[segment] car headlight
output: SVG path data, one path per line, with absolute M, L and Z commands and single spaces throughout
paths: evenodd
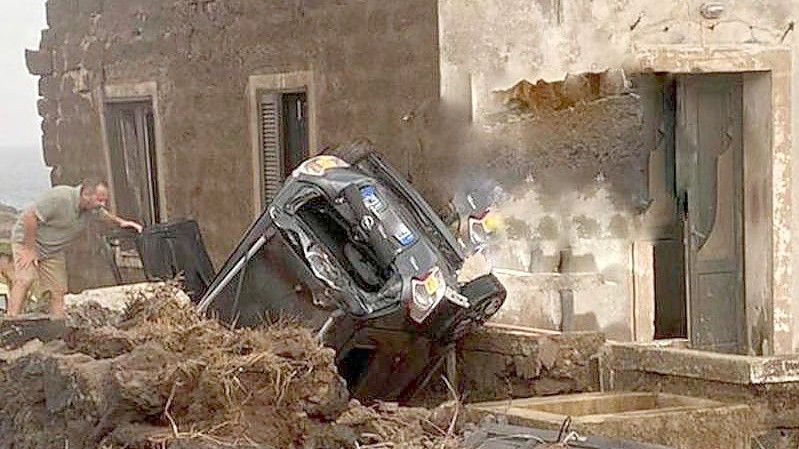
M 422 276 L 412 279 L 412 301 L 410 307 L 410 315 L 413 320 L 420 323 L 430 314 L 435 307 L 443 299 L 447 286 L 446 281 L 442 272 L 438 267 L 435 267 Z
M 469 224 L 469 238 L 472 244 L 478 245 L 486 243 L 488 238 L 489 232 L 484 225 L 485 224 L 481 221 L 470 217 Z
M 297 177 L 299 174 L 303 174 L 311 176 L 322 176 L 328 169 L 335 168 L 345 168 L 350 166 L 346 162 L 334 156 L 328 155 L 322 155 L 320 156 L 312 157 L 304 162 L 293 171 L 293 176 Z
M 495 233 L 501 228 L 502 224 L 500 217 L 497 214 L 490 211 L 486 211 L 478 217 L 469 217 L 469 237 L 471 242 L 476 245 L 480 245 L 485 244 L 488 240 L 489 236 Z

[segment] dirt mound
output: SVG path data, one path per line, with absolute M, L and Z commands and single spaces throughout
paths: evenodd
M 258 329 L 233 330 L 196 314 L 173 285 L 163 285 L 145 292 L 132 292 L 123 315 L 112 324 L 100 325 L 99 320 L 82 318 L 79 325 L 69 330 L 64 340 L 44 344 L 34 341 L 7 357 L 0 357 L 0 446 L 19 449 L 50 448 L 214 448 L 223 447 L 258 448 L 353 448 L 357 447 L 438 448 L 457 447 L 457 441 L 449 436 L 447 413 L 381 404 L 370 409 L 350 400 L 345 385 L 334 365 L 334 352 L 318 344 L 307 330 L 286 321 Z

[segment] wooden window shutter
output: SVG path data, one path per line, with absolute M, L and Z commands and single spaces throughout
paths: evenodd
M 277 193 L 282 183 L 284 175 L 282 171 L 282 157 L 280 107 L 280 94 L 274 93 L 266 93 L 261 96 L 260 103 L 261 125 L 262 181 L 264 208 L 270 203 Z

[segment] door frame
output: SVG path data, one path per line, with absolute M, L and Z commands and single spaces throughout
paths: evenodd
M 165 174 L 168 170 L 163 152 L 163 136 L 159 106 L 157 82 L 146 82 L 131 84 L 110 84 L 98 89 L 96 94 L 103 146 L 103 152 L 106 168 L 106 178 L 108 182 L 111 200 L 109 205 L 112 212 L 117 212 L 116 196 L 114 190 L 114 179 L 111 161 L 111 152 L 108 131 L 106 121 L 106 103 L 118 103 L 147 101 L 151 102 L 154 116 L 154 122 L 155 164 L 157 168 L 156 178 L 158 203 L 157 207 L 161 221 L 168 221 L 167 206 L 168 197 L 166 193 L 166 179 Z
M 268 204 L 264 195 L 268 181 L 265 175 L 265 156 L 263 136 L 263 99 L 267 96 L 273 96 L 276 100 L 277 141 L 279 145 L 278 164 L 282 184 L 283 180 L 291 174 L 286 168 L 286 156 L 287 138 L 284 127 L 286 117 L 284 113 L 285 103 L 285 95 L 296 94 L 305 94 L 305 110 L 306 122 L 305 129 L 306 150 L 307 154 L 306 158 L 312 155 L 311 150 L 309 137 L 308 103 L 308 94 L 306 88 L 294 88 L 296 89 L 272 90 L 257 90 L 258 102 L 258 127 L 259 135 L 258 158 L 257 162 L 259 170 L 257 183 L 261 194 L 261 202 L 262 207 Z
M 744 270 L 747 341 L 750 353 L 767 355 L 793 353 L 795 336 L 792 321 L 792 281 L 793 261 L 790 232 L 792 223 L 791 193 L 793 180 L 791 155 L 792 143 L 791 99 L 791 52 L 788 48 L 746 47 L 742 48 L 712 47 L 653 46 L 637 48 L 638 69 L 642 72 L 662 72 L 676 74 L 721 73 L 744 73 L 744 184 L 743 188 L 744 208 Z
M 134 167 L 127 162 L 132 155 L 126 151 L 125 143 L 129 143 L 124 135 L 120 133 L 124 130 L 116 129 L 118 124 L 116 113 L 120 113 L 125 110 L 134 114 L 134 124 L 137 134 L 141 134 L 145 139 L 138 142 L 144 144 L 142 159 L 137 161 L 142 165 L 139 169 L 145 178 L 134 184 L 130 184 L 126 176 L 114 176 L 120 174 L 120 166 L 116 165 L 116 170 L 112 170 L 112 178 L 109 182 L 109 188 L 112 183 L 115 189 L 120 181 L 127 188 L 138 188 L 142 189 L 137 196 L 145 198 L 139 198 L 139 215 L 120 209 L 121 191 L 114 196 L 114 202 L 119 213 L 123 213 L 145 226 L 151 226 L 160 222 L 160 204 L 158 180 L 158 168 L 155 150 L 154 122 L 151 135 L 147 118 L 152 111 L 152 100 L 127 100 L 123 101 L 105 102 L 106 114 L 106 126 L 111 125 L 109 132 L 109 148 L 114 148 L 114 153 L 123 152 L 124 170 L 128 170 Z M 117 159 L 117 163 L 123 162 Z

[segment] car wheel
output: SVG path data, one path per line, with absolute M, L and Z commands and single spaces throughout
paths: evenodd
M 504 303 L 504 296 L 494 295 L 489 300 L 485 301 L 481 304 L 481 310 L 475 310 L 475 314 L 479 315 L 479 318 L 486 320 L 488 319 L 498 312 Z
M 467 309 L 461 309 L 457 310 L 439 335 L 441 340 L 448 343 L 461 339 L 481 326 L 499 310 L 504 303 L 507 293 L 505 289 L 493 274 L 479 277 L 463 286 L 460 293 L 468 298 L 471 306 Z

